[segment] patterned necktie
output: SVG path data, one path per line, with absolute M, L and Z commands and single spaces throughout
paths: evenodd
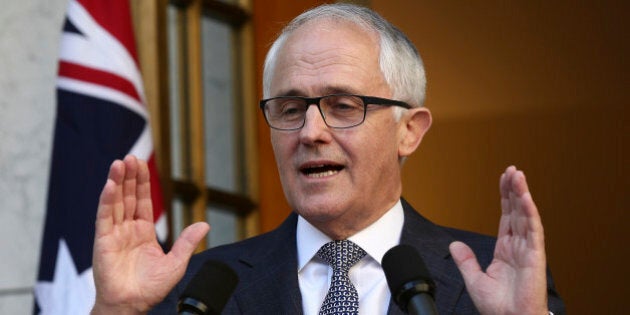
M 327 262 L 333 269 L 333 273 L 330 288 L 325 298 L 319 313 L 321 315 L 343 314 L 354 315 L 358 314 L 359 305 L 358 300 L 358 294 L 355 288 L 349 279 L 348 272 L 351 267 L 366 255 L 366 252 L 354 243 L 348 240 L 332 241 L 322 246 L 317 253 L 317 256 Z

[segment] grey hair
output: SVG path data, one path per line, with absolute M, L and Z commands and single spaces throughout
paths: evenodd
M 415 107 L 420 107 L 424 104 L 426 85 L 426 77 L 423 62 L 417 50 L 411 41 L 400 30 L 371 9 L 356 5 L 344 3 L 322 5 L 304 12 L 289 23 L 282 31 L 270 48 L 265 59 L 263 75 L 263 94 L 265 98 L 271 97 L 271 82 L 275 68 L 278 53 L 291 33 L 309 21 L 324 19 L 349 22 L 357 25 L 368 31 L 376 33 L 380 39 L 379 65 L 385 80 L 392 91 L 392 98 L 406 102 Z M 398 118 L 402 113 L 402 109 L 395 114 Z

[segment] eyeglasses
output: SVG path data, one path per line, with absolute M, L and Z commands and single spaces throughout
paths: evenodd
M 300 129 L 305 125 L 306 113 L 310 105 L 316 105 L 324 121 L 328 127 L 340 129 L 353 127 L 359 125 L 364 122 L 368 104 L 383 106 L 398 106 L 408 109 L 412 107 L 405 102 L 382 98 L 349 94 L 333 94 L 324 96 L 311 98 L 295 96 L 282 96 L 266 99 L 260 101 L 260 107 L 269 126 L 274 129 L 283 130 L 295 130 Z

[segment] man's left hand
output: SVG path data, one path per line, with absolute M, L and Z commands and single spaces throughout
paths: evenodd
M 500 181 L 501 203 L 502 212 L 493 260 L 484 273 L 481 268 L 472 250 L 462 242 L 453 242 L 449 249 L 464 279 L 468 291 L 478 310 L 483 314 L 547 314 L 547 300 L 546 259 L 543 226 L 536 206 L 530 194 L 524 174 L 513 166 L 509 166 L 501 177 Z

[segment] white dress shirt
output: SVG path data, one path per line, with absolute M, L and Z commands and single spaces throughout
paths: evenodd
M 391 248 L 399 244 L 404 220 L 404 215 L 401 203 L 399 200 L 392 208 L 377 221 L 363 230 L 348 238 L 366 251 L 367 255 L 352 267 L 349 272 L 350 279 L 357 290 L 359 298 L 359 314 L 386 314 L 389 304 L 390 294 L 386 279 L 380 263 L 384 254 Z M 328 264 L 316 256 L 317 250 L 331 239 L 299 215 L 297 226 L 297 233 L 296 238 L 298 250 L 298 278 L 302 299 L 303 311 L 305 315 L 317 315 L 329 288 L 333 271 Z

